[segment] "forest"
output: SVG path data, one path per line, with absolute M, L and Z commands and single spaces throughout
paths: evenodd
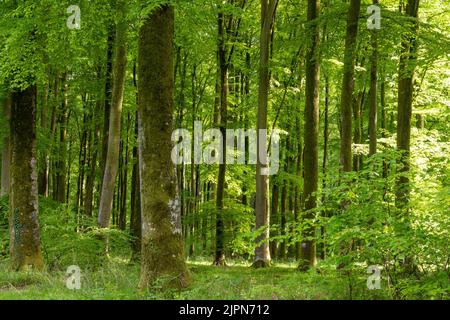
M 0 136 L 1 170 L 0 205 L 0 299 L 149 300 L 450 300 L 450 2 L 441 0 L 0 0 Z

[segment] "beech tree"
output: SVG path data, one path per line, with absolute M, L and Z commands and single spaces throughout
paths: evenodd
M 320 38 L 320 34 L 318 22 L 318 18 L 320 14 L 320 0 L 309 0 L 307 13 L 309 45 L 306 52 L 306 84 L 304 133 L 304 200 L 305 198 L 303 220 L 305 228 L 303 235 L 299 269 L 303 270 L 316 266 L 316 249 L 314 217 L 317 204 L 317 197 L 316 193 L 318 189 L 318 142 L 319 120 L 320 63 L 320 57 L 318 49 Z
M 256 215 L 256 229 L 262 231 L 262 235 L 256 238 L 258 244 L 255 250 L 255 256 L 253 265 L 256 267 L 265 267 L 270 265 L 271 258 L 269 244 L 269 220 L 270 216 L 269 209 L 269 181 L 268 177 L 269 165 L 267 157 L 262 159 L 262 155 L 266 155 L 265 149 L 267 145 L 267 141 L 260 141 L 268 138 L 260 134 L 262 129 L 267 131 L 267 110 L 269 87 L 269 56 L 271 33 L 276 10 L 278 2 L 277 0 L 261 0 L 261 23 L 260 46 L 259 86 L 258 100 L 258 104 L 257 139 L 257 158 L 258 158 L 256 170 L 256 203 L 255 207 Z
M 104 228 L 108 226 L 113 206 L 114 189 L 119 165 L 119 157 L 121 118 L 126 73 L 127 57 L 126 44 L 127 40 L 126 35 L 127 31 L 126 10 L 126 1 L 119 1 L 117 4 L 117 9 L 119 20 L 116 30 L 116 45 L 113 69 L 113 77 L 112 98 L 111 109 L 109 119 L 108 144 L 106 161 L 104 171 L 101 196 L 100 200 L 98 220 L 98 225 Z
M 185 261 L 182 237 L 180 203 L 174 164 L 171 159 L 172 144 L 171 140 L 172 130 L 173 94 L 173 60 L 174 10 L 171 5 L 166 4 L 155 9 L 145 17 L 139 35 L 138 85 L 139 135 L 139 161 L 141 193 L 142 240 L 140 288 L 144 289 L 151 285 L 157 278 L 167 276 L 170 282 L 166 285 L 176 287 L 186 287 L 190 281 Z
M 348 11 L 347 20 L 347 25 L 345 42 L 343 74 L 340 107 L 341 130 L 340 151 L 340 164 L 343 172 L 352 172 L 352 101 L 354 85 L 355 63 L 356 41 L 358 30 L 358 21 L 360 10 L 361 0 L 351 0 Z
M 13 92 L 12 97 L 11 120 L 11 158 L 10 213 L 10 251 L 12 267 L 17 270 L 25 270 L 31 267 L 38 270 L 43 268 L 43 260 L 40 248 L 40 234 L 38 216 L 39 211 L 38 200 L 37 165 L 36 136 L 36 86 L 32 84 L 25 89 L 21 89 Z
M 402 46 L 399 64 L 398 87 L 398 97 L 397 101 L 398 105 L 397 116 L 397 148 L 400 153 L 399 165 L 397 181 L 396 200 L 397 207 L 402 210 L 407 209 L 409 202 L 409 198 L 410 188 L 409 183 L 410 157 L 411 123 L 414 83 L 414 75 L 415 65 L 417 58 L 417 43 L 418 21 L 417 21 L 419 5 L 419 0 L 408 0 L 405 9 L 405 15 L 411 19 L 408 23 L 408 31 L 402 39 Z

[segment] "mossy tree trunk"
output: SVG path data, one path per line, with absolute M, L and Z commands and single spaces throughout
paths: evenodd
M 10 139 L 9 134 L 3 140 L 2 160 L 1 175 L 1 179 L 0 196 L 3 196 L 9 194 L 10 182 Z M 3 110 L 5 118 L 9 121 L 10 117 L 11 105 L 11 97 L 9 94 L 4 101 L 4 110 Z
M 11 119 L 10 123 L 11 141 L 11 178 L 10 211 L 10 253 L 12 266 L 14 270 L 25 270 L 31 268 L 39 270 L 43 268 L 43 261 L 40 249 L 40 240 L 38 216 L 38 182 L 36 140 L 36 86 L 31 86 L 22 91 L 14 92 L 12 98 Z
M 140 288 L 145 290 L 157 279 L 161 277 L 167 277 L 169 287 L 185 287 L 190 282 L 184 254 L 181 224 L 181 218 L 179 197 L 177 193 L 177 183 L 175 167 L 171 160 L 172 142 L 173 84 L 174 80 L 173 63 L 174 11 L 173 7 L 167 4 L 159 7 L 144 18 L 139 37 L 139 69 L 138 73 L 139 115 L 139 158 L 141 193 L 142 227 L 142 242 Z

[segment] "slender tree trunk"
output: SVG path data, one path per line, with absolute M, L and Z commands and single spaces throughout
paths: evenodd
M 133 163 L 131 193 L 131 203 L 130 226 L 130 233 L 132 237 L 131 245 L 132 251 L 132 261 L 140 260 L 141 246 L 142 231 L 140 195 L 139 166 L 139 162 L 138 143 L 133 147 Z M 135 129 L 134 133 L 136 138 L 138 137 L 138 129 L 139 123 L 138 118 L 138 114 L 136 111 L 135 120 Z
M 327 74 L 325 77 L 325 84 L 324 119 L 324 127 L 323 131 L 324 141 L 323 153 L 322 168 L 322 203 L 326 203 L 327 199 L 325 191 L 327 184 L 327 172 L 329 153 L 328 149 L 329 141 L 329 107 L 330 89 L 329 78 Z M 321 259 L 324 260 L 326 257 L 326 239 L 325 235 L 326 231 L 324 224 L 321 227 L 321 234 L 322 244 L 320 252 Z M 327 209 L 322 209 L 322 217 L 327 217 L 328 215 Z
M 372 49 L 371 64 L 370 79 L 369 116 L 369 156 L 376 154 L 377 150 L 377 83 L 378 55 L 378 49 L 377 30 L 373 29 L 371 36 Z M 373 4 L 378 4 L 379 0 L 373 0 Z
M 122 106 L 123 100 L 126 72 L 127 59 L 126 56 L 127 27 L 126 16 L 126 1 L 120 1 L 117 5 L 117 10 L 120 20 L 117 25 L 116 42 L 116 48 L 113 71 L 113 85 L 111 109 L 109 124 L 109 128 L 108 149 L 103 179 L 99 210 L 98 225 L 103 228 L 108 227 L 111 214 L 113 208 L 114 188 L 118 170 L 120 139 L 120 130 Z
M 43 260 L 40 248 L 40 240 L 38 214 L 38 182 L 36 140 L 36 86 L 31 86 L 23 91 L 13 92 L 10 124 L 11 140 L 11 172 L 10 217 L 10 250 L 12 267 L 16 270 L 25 270 L 31 267 L 38 270 L 43 268 Z
M 267 154 L 267 142 L 260 139 L 266 139 L 266 135 L 261 135 L 261 132 L 267 131 L 267 111 L 269 88 L 269 60 L 271 36 L 271 32 L 278 2 L 277 0 L 261 0 L 261 22 L 260 45 L 259 81 L 258 104 L 257 127 L 257 152 L 256 179 L 256 201 L 255 205 L 256 219 L 256 223 L 255 228 L 263 233 L 255 239 L 259 245 L 255 249 L 254 267 L 265 267 L 270 266 L 271 260 L 269 245 L 269 228 L 270 224 L 269 201 L 269 179 L 267 174 L 269 169 L 268 157 L 262 156 Z
M 217 266 L 222 266 L 226 264 L 225 259 L 224 240 L 224 224 L 223 220 L 224 200 L 225 179 L 226 169 L 226 130 L 227 120 L 228 98 L 228 72 L 227 53 L 225 39 L 224 13 L 221 10 L 218 17 L 219 45 L 218 49 L 220 80 L 220 107 L 219 111 L 220 123 L 219 125 L 223 140 L 222 141 L 222 147 L 221 162 L 219 165 L 219 170 L 216 197 L 216 206 L 217 210 L 216 219 L 216 241 L 215 256 L 213 264 Z
M 59 149 L 57 165 L 56 180 L 56 201 L 62 203 L 66 203 L 67 172 L 67 163 L 68 165 L 67 156 L 67 138 L 68 116 L 68 98 L 67 94 L 68 88 L 67 83 L 67 72 L 65 72 L 64 76 L 62 81 L 64 89 L 62 93 L 62 100 L 63 100 L 60 104 L 61 110 L 59 114 L 58 120 L 59 124 Z
M 318 189 L 318 143 L 319 121 L 319 101 L 320 79 L 320 60 L 319 51 L 320 33 L 317 19 L 320 14 L 320 0 L 308 0 L 307 19 L 310 23 L 308 30 L 309 44 L 306 55 L 306 92 L 304 138 L 304 209 L 303 220 L 310 224 L 304 228 L 301 255 L 299 270 L 305 270 L 316 265 L 316 240 L 315 242 L 316 231 L 313 222 L 317 205 L 316 193 Z
M 88 96 L 84 95 L 83 99 L 84 110 L 83 121 L 81 130 L 82 132 L 79 150 L 78 159 L 78 174 L 77 181 L 76 208 L 76 214 L 79 221 L 80 218 L 80 209 L 83 208 L 85 179 L 86 166 L 88 145 L 88 123 L 90 122 L 89 115 L 89 108 L 87 100 Z
M 386 101 L 385 96 L 385 77 L 384 73 L 381 80 L 380 89 L 380 93 L 381 115 L 381 120 L 382 138 L 388 138 L 387 119 Z M 387 178 L 388 168 L 388 163 L 384 158 L 383 160 L 383 172 L 382 174 L 383 178 Z
M 43 165 L 41 170 L 39 173 L 39 177 L 38 181 L 39 185 L 39 194 L 48 197 L 49 185 L 49 159 L 48 148 L 45 148 L 42 153 Z M 45 86 L 43 100 L 43 105 L 41 115 L 41 128 L 46 135 L 49 134 L 48 121 L 49 106 L 48 102 L 49 98 L 49 90 L 51 78 L 49 74 L 48 81 Z
M 279 244 L 278 253 L 278 258 L 281 259 L 285 259 L 286 257 L 286 241 L 287 243 L 286 234 L 286 227 L 287 205 L 287 199 L 288 187 L 287 182 L 288 181 L 284 180 L 281 192 L 281 203 L 280 226 L 279 224 L 280 232 L 280 236 L 282 237 Z
M 340 163 L 342 172 L 346 173 L 352 171 L 352 106 L 354 86 L 356 46 L 359 13 L 360 13 L 361 0 L 351 0 L 347 18 L 347 23 L 344 58 L 344 69 L 341 94 L 341 130 L 340 153 Z M 352 248 L 353 240 L 348 243 L 341 243 L 341 255 L 346 255 Z M 347 200 L 341 202 L 341 206 L 344 210 L 348 204 Z M 345 266 L 343 262 L 336 267 L 339 271 Z M 354 108 L 358 108 L 358 114 L 360 106 L 356 103 Z M 360 123 L 356 123 L 358 131 L 360 127 Z
M 2 158 L 1 179 L 0 196 L 3 196 L 9 194 L 10 184 L 10 167 L 11 161 L 10 142 L 10 138 L 9 134 L 4 138 L 3 143 Z M 11 97 L 9 93 L 4 102 L 4 110 L 3 110 L 5 117 L 9 123 L 10 119 L 11 107 Z
M 279 195 L 279 188 L 277 180 L 277 176 L 274 176 L 272 180 L 273 181 L 272 192 L 271 208 L 270 213 L 270 223 L 275 227 L 272 229 L 276 230 L 277 226 L 275 225 L 277 224 L 279 219 L 278 217 Z M 276 257 L 277 255 L 278 242 L 274 239 L 272 239 L 269 244 L 271 257 Z M 275 231 L 273 231 L 272 236 L 277 236 L 278 233 Z
M 131 114 L 132 113 L 128 112 L 127 119 L 126 131 L 125 148 L 123 156 L 122 176 L 121 191 L 120 207 L 119 216 L 119 229 L 124 230 L 126 229 L 127 205 L 128 183 L 128 176 L 129 150 L 129 146 L 130 142 L 129 139 L 129 135 L 131 124 Z
M 179 197 L 177 193 L 176 171 L 171 159 L 172 144 L 171 139 L 172 132 L 173 92 L 173 49 L 174 27 L 174 8 L 169 5 L 162 5 L 151 12 L 148 16 L 144 18 L 139 37 L 139 91 L 139 158 L 142 216 L 142 239 L 140 289 L 147 289 L 158 277 L 167 276 L 169 280 L 165 285 L 172 287 L 186 287 L 189 283 L 189 277 L 185 261 L 182 238 L 181 218 Z
M 402 49 L 399 66 L 398 95 L 397 137 L 397 150 L 401 153 L 398 166 L 398 175 L 396 185 L 396 206 L 403 212 L 408 208 L 410 189 L 408 176 L 410 167 L 410 149 L 411 123 L 414 76 L 415 65 L 417 58 L 417 44 L 416 40 L 418 25 L 417 21 L 419 4 L 419 0 L 408 0 L 406 7 L 406 15 L 414 20 L 409 27 L 409 31 L 404 37 L 402 43 Z
M 84 214 L 90 217 L 92 216 L 93 206 L 93 202 L 94 186 L 96 178 L 96 173 L 99 144 L 100 132 L 100 127 L 98 113 L 97 115 L 96 110 L 101 110 L 102 103 L 99 99 L 96 103 L 95 111 L 93 111 L 92 118 L 94 122 L 93 126 L 90 131 L 90 141 L 89 145 L 90 153 L 89 164 L 90 162 L 89 171 L 86 178 L 86 183 L 84 205 Z
M 134 131 L 134 135 L 136 139 L 136 143 L 133 147 L 132 156 L 133 161 L 131 189 L 131 196 L 130 233 L 132 237 L 131 245 L 132 253 L 131 261 L 139 261 L 141 252 L 142 227 L 141 210 L 140 191 L 139 168 L 138 138 L 139 134 L 138 130 L 139 128 L 138 111 L 135 115 Z M 138 98 L 137 69 L 136 60 L 133 67 L 133 80 L 136 91 L 136 99 L 137 105 L 139 105 Z
M 347 18 L 347 26 L 345 43 L 344 64 L 344 69 L 341 96 L 341 131 L 340 154 L 340 160 L 341 170 L 344 172 L 352 172 L 352 100 L 354 85 L 356 42 L 358 26 L 358 21 L 360 10 L 361 0 L 351 0 Z
M 108 149 L 110 118 L 112 98 L 113 65 L 114 47 L 116 32 L 116 25 L 112 23 L 108 31 L 107 47 L 106 66 L 105 80 L 104 113 L 103 125 L 102 140 L 102 147 L 100 167 L 103 176 L 105 169 Z M 100 183 L 102 183 L 104 179 L 100 179 Z

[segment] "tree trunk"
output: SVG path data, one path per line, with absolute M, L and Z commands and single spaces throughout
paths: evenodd
M 100 131 L 99 116 L 95 110 L 101 110 L 102 103 L 99 99 L 96 103 L 96 107 L 93 113 L 92 118 L 94 122 L 93 128 L 91 129 L 90 138 L 89 137 L 90 142 L 89 145 L 90 151 L 89 164 L 90 162 L 89 171 L 86 178 L 86 183 L 84 205 L 84 214 L 90 217 L 92 216 L 93 206 L 93 202 L 94 186 L 96 178 L 96 173 L 99 144 Z
M 9 194 L 10 184 L 10 165 L 11 161 L 10 142 L 9 133 L 4 139 L 3 143 L 2 158 L 1 178 L 0 197 Z M 11 109 L 11 97 L 9 94 L 4 101 L 4 109 L 3 111 L 6 119 L 9 124 Z
M 113 64 L 114 46 L 116 34 L 116 25 L 112 23 L 108 30 L 107 49 L 106 64 L 104 100 L 104 113 L 102 139 L 102 147 L 100 167 L 103 175 L 105 168 L 108 150 L 110 118 L 112 98 Z M 100 183 L 102 183 L 104 179 L 100 179 Z
M 48 197 L 49 185 L 49 159 L 48 148 L 45 148 L 42 153 L 43 165 L 41 170 L 39 173 L 39 177 L 38 181 L 39 185 L 39 194 Z M 46 135 L 50 134 L 48 126 L 49 100 L 49 90 L 51 78 L 49 74 L 48 81 L 45 86 L 43 101 L 43 105 L 41 115 L 41 128 Z
M 402 43 L 402 49 L 399 66 L 398 95 L 397 135 L 397 150 L 401 153 L 398 168 L 398 175 L 396 185 L 396 206 L 402 211 L 407 208 L 409 201 L 409 195 L 410 191 L 408 174 L 410 167 L 410 146 L 411 124 L 414 75 L 415 65 L 417 58 L 417 44 L 416 40 L 418 25 L 416 18 L 418 17 L 419 0 L 408 0 L 406 7 L 406 15 L 414 19 L 411 26 L 409 26 L 410 31 L 404 36 Z
M 341 170 L 344 172 L 352 172 L 352 100 L 354 85 L 356 42 L 358 27 L 358 19 L 360 11 L 361 0 L 351 0 L 347 18 L 347 26 L 345 43 L 344 64 L 344 69 L 341 96 L 341 130 L 340 153 L 340 160 Z
M 41 254 L 38 215 L 38 196 L 36 136 L 36 86 L 31 86 L 23 91 L 13 93 L 13 102 L 11 112 L 10 133 L 11 131 L 11 178 L 10 211 L 10 251 L 12 267 L 16 270 L 25 270 L 31 267 L 38 270 L 43 268 L 43 259 Z
M 271 32 L 278 2 L 277 0 L 261 0 L 261 21 L 260 44 L 259 84 L 258 101 L 257 132 L 257 152 L 256 179 L 256 201 L 255 205 L 256 219 L 256 223 L 255 228 L 263 233 L 255 239 L 258 244 L 255 250 L 254 267 L 265 267 L 270 266 L 271 260 L 269 244 L 269 228 L 270 224 L 269 201 L 269 181 L 267 173 L 269 166 L 267 157 L 261 157 L 267 154 L 266 150 L 267 142 L 260 139 L 266 139 L 266 136 L 261 134 L 264 130 L 267 132 L 267 111 L 269 89 L 270 85 L 269 80 L 269 59 L 271 36 Z
M 272 180 L 273 181 L 272 192 L 271 208 L 270 213 L 270 224 L 274 226 L 274 229 L 276 229 L 276 225 L 278 222 L 278 217 L 279 195 L 279 188 L 277 178 L 277 176 L 274 176 Z M 278 245 L 277 240 L 273 239 L 269 242 L 270 249 L 270 253 L 271 257 L 276 257 L 277 255 L 277 251 Z M 272 236 L 277 236 L 277 231 L 273 232 Z
M 67 72 L 65 72 L 64 76 L 61 82 L 64 89 L 62 92 L 62 102 L 60 102 L 60 112 L 58 117 L 59 127 L 59 150 L 57 162 L 56 175 L 56 189 L 55 200 L 61 203 L 66 203 L 67 171 L 67 138 L 68 116 L 68 98 L 67 94 L 68 88 L 67 83 Z
M 319 51 L 320 34 L 318 22 L 314 21 L 320 16 L 320 0 L 308 0 L 308 7 L 307 20 L 311 23 L 308 29 L 309 44 L 306 55 L 306 92 L 304 138 L 304 208 L 303 221 L 309 224 L 305 229 L 303 233 L 301 256 L 299 267 L 300 270 L 305 270 L 316 265 L 316 243 L 315 239 L 316 233 L 315 227 L 312 225 L 317 205 L 316 193 L 318 188 L 318 143 L 319 121 L 320 60 Z
M 139 108 L 139 162 L 141 191 L 142 225 L 141 273 L 139 287 L 143 290 L 152 285 L 157 278 L 164 276 L 168 277 L 168 282 L 163 286 L 176 287 L 186 287 L 189 283 L 189 277 L 185 261 L 182 238 L 180 206 L 179 197 L 177 193 L 177 185 L 176 172 L 171 159 L 172 144 L 171 139 L 172 132 L 173 92 L 173 63 L 174 9 L 169 5 L 162 5 L 150 13 L 143 21 L 139 38 Z
M 113 84 L 111 110 L 109 122 L 109 127 L 108 148 L 103 179 L 101 195 L 99 208 L 98 225 L 103 228 L 108 227 L 111 214 L 113 207 L 114 190 L 118 169 L 120 141 L 120 131 L 122 107 L 125 83 L 127 59 L 126 54 L 126 35 L 127 31 L 126 12 L 126 4 L 124 0 L 118 3 L 117 11 L 120 20 L 117 25 L 116 40 L 116 48 L 113 71 Z
M 327 74 L 325 77 L 325 84 L 324 119 L 324 127 L 323 131 L 324 143 L 323 150 L 322 173 L 322 203 L 326 203 L 327 199 L 326 193 L 324 191 L 327 186 L 327 173 L 329 153 L 329 116 L 329 107 L 330 89 L 329 78 Z M 326 229 L 323 224 L 321 227 L 321 237 L 322 243 L 320 252 L 320 256 L 323 261 L 326 257 L 326 236 L 325 238 Z M 325 207 L 321 212 L 322 217 L 328 217 L 328 212 Z
M 225 179 L 226 169 L 226 127 L 227 123 L 228 95 L 228 72 L 227 53 L 225 39 L 224 13 L 221 11 L 218 16 L 218 23 L 219 43 L 218 50 L 220 82 L 220 92 L 219 125 L 223 140 L 222 141 L 222 147 L 221 162 L 219 165 L 219 170 L 216 197 L 216 206 L 217 210 L 216 219 L 216 241 L 215 256 L 213 264 L 217 266 L 222 266 L 226 264 L 225 260 L 224 241 L 224 224 L 223 220 L 224 200 Z
M 370 79 L 369 116 L 369 156 L 376 154 L 377 150 L 377 79 L 378 57 L 378 49 L 377 30 L 373 29 L 371 36 L 372 49 L 371 64 Z M 379 0 L 373 0 L 373 4 L 378 4 Z

